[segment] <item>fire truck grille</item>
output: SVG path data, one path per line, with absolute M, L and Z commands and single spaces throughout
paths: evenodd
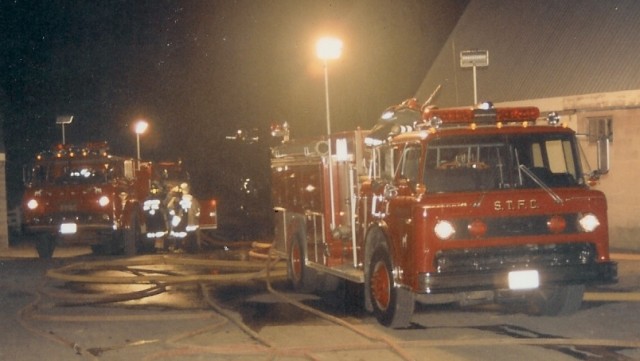
M 487 218 L 482 220 L 487 224 L 487 233 L 483 236 L 489 238 L 496 237 L 530 236 L 533 235 L 543 235 L 551 233 L 547 224 L 550 216 L 544 215 L 539 216 L 517 217 Z M 454 239 L 463 239 L 474 238 L 468 233 L 469 224 L 474 220 L 468 219 L 456 221 L 456 229 L 457 231 Z M 563 235 L 578 232 L 577 220 L 578 214 L 565 214 L 562 215 L 566 222 L 566 228 L 562 231 Z
M 488 271 L 529 267 L 547 267 L 581 265 L 591 264 L 595 262 L 596 255 L 595 246 L 589 243 L 572 243 L 566 244 L 529 245 L 516 247 L 505 247 L 440 251 L 436 256 L 435 264 L 439 273 L 450 273 Z
M 74 222 L 80 225 L 93 225 L 100 224 L 111 225 L 111 220 L 109 214 L 95 213 L 58 213 L 35 219 L 34 220 L 33 224 L 43 226 L 48 225 L 46 226 L 58 225 L 65 222 Z

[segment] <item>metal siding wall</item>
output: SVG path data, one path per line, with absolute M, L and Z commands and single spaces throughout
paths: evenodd
M 444 86 L 435 102 L 439 107 L 470 105 L 473 101 L 473 82 L 471 69 L 460 69 L 459 64 L 459 54 L 461 50 L 478 49 L 490 50 L 490 62 L 488 68 L 478 68 L 478 99 L 499 102 L 638 89 L 640 82 L 640 59 L 637 55 L 640 43 L 640 1 L 628 0 L 611 1 L 591 0 L 567 1 L 561 0 L 537 1 L 471 0 L 460 20 L 416 93 L 419 100 L 424 100 L 439 83 Z

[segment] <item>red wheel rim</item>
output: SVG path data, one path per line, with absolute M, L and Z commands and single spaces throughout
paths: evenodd
M 390 299 L 390 289 L 391 281 L 389 277 L 389 273 L 386 266 L 384 262 L 381 261 L 376 263 L 372 274 L 371 287 L 373 298 L 380 309 L 386 310 L 389 305 Z

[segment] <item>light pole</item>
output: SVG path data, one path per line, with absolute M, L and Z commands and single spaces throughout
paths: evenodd
M 146 132 L 147 129 L 149 124 L 145 121 L 144 120 L 140 120 L 136 122 L 134 129 L 136 134 L 137 154 L 138 166 L 141 158 L 140 151 L 140 135 Z
M 473 67 L 473 76 L 474 98 L 474 106 L 478 104 L 477 95 L 477 90 L 476 67 L 487 67 L 489 64 L 489 54 L 488 50 L 465 50 L 460 52 L 460 66 L 463 68 Z
M 330 195 L 331 213 L 331 229 L 335 229 L 335 210 L 334 197 L 333 174 L 331 134 L 330 111 L 328 75 L 328 61 L 338 59 L 341 55 L 343 44 L 340 39 L 329 37 L 324 37 L 319 39 L 316 45 L 316 51 L 319 59 L 323 60 L 324 66 L 325 93 L 326 107 L 326 122 L 327 130 L 328 152 L 329 182 Z
M 71 124 L 72 121 L 74 116 L 72 115 L 70 116 L 58 116 L 56 119 L 56 124 L 60 124 L 62 128 L 62 145 L 66 144 L 65 131 L 65 125 L 70 124 Z

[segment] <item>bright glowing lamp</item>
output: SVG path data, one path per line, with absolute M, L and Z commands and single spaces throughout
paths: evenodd
M 138 120 L 135 125 L 134 130 L 136 134 L 137 154 L 137 156 L 138 162 L 141 158 L 140 153 L 140 135 L 146 132 L 147 129 L 149 125 L 147 121 L 142 120 Z

